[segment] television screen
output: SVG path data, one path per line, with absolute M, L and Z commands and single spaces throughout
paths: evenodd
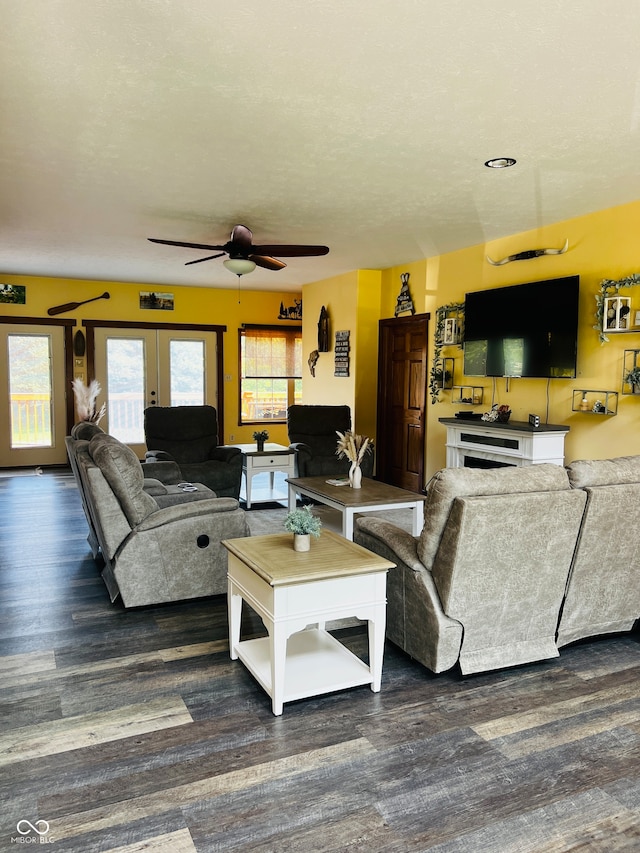
M 579 275 L 467 293 L 465 299 L 464 340 L 464 374 L 468 376 L 501 376 L 539 378 L 576 378 L 579 284 Z

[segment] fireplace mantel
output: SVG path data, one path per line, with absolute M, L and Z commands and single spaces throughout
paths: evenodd
M 536 428 L 527 422 L 509 422 L 505 424 L 496 422 L 486 422 L 478 419 L 440 418 L 439 422 L 447 427 L 446 454 L 446 467 L 466 467 L 521 466 L 545 463 L 564 465 L 564 438 L 570 427 L 562 425 L 542 424 Z

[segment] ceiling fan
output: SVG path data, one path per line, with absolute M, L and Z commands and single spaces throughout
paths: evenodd
M 243 225 L 236 225 L 232 230 L 229 241 L 223 245 L 213 245 L 152 238 L 148 238 L 151 242 L 168 245 L 205 250 L 215 250 L 216 254 L 186 262 L 186 265 L 198 263 L 227 255 L 228 259 L 223 262 L 226 268 L 239 276 L 253 271 L 256 266 L 275 271 L 285 268 L 285 263 L 272 256 L 277 255 L 284 257 L 305 257 L 326 255 L 329 251 L 329 247 L 316 245 L 256 245 L 252 243 L 253 236 L 251 230 Z

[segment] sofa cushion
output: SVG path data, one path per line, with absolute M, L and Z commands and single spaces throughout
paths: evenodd
M 144 480 L 143 469 L 134 452 L 112 436 L 102 433 L 94 436 L 90 441 L 88 447 L 89 454 L 104 476 L 120 504 L 130 525 L 134 527 L 150 514 L 158 509 L 158 504 L 143 490 Z
M 429 483 L 424 508 L 425 523 L 418 542 L 418 557 L 427 568 L 431 568 L 440 542 L 441 537 L 455 498 L 463 496 L 480 496 L 534 492 L 556 491 L 570 488 L 567 473 L 563 467 L 551 464 L 530 465 L 532 466 L 485 469 L 477 469 L 464 467 L 443 469 L 436 474 Z
M 567 471 L 572 488 L 583 488 L 597 486 L 640 483 L 640 456 L 627 456 L 600 460 L 581 460 L 575 461 L 568 466 Z

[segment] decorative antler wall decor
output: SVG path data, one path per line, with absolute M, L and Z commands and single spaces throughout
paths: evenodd
M 497 266 L 520 260 L 526 260 L 540 257 L 546 255 L 557 255 L 565 253 L 568 250 L 569 242 L 567 238 L 563 247 L 559 249 L 548 248 L 544 249 L 527 250 L 506 257 L 500 260 L 496 261 L 491 258 L 487 255 L 486 258 L 491 265 Z

